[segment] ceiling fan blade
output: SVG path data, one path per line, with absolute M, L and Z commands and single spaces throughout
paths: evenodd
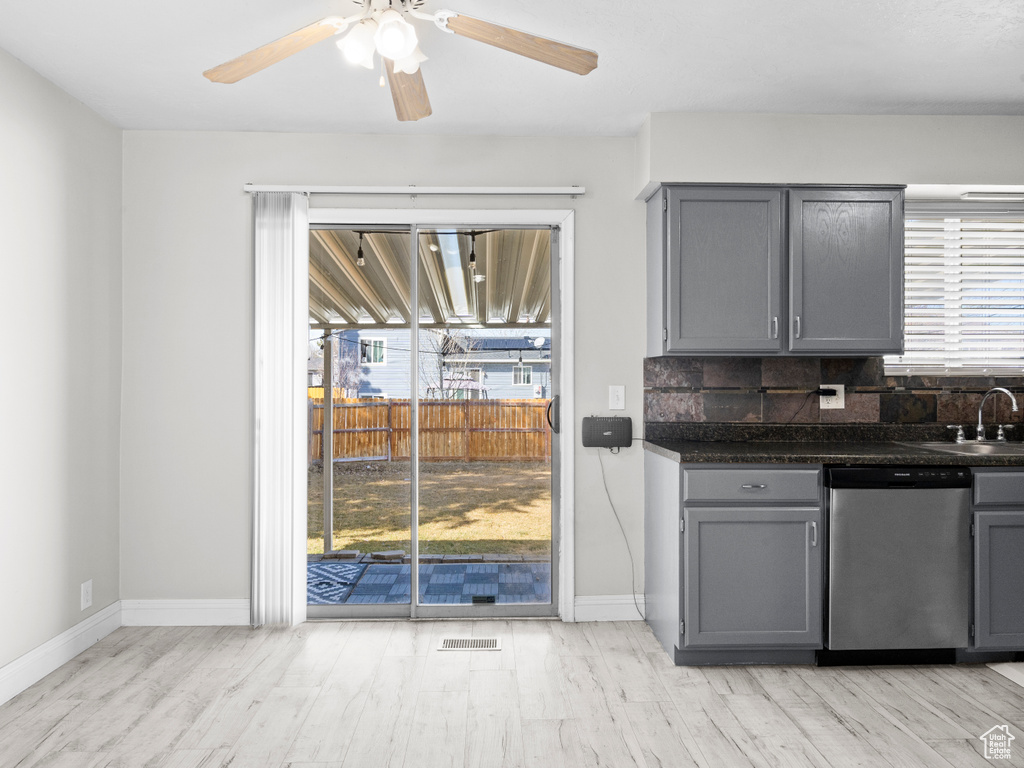
M 447 28 L 454 33 L 560 68 L 582 75 L 586 75 L 597 67 L 598 56 L 596 52 L 580 48 L 460 14 L 453 14 L 447 18 Z
M 314 23 L 218 66 L 204 72 L 204 76 L 213 82 L 226 83 L 234 83 L 313 45 L 339 32 L 336 18 L 328 18 Z
M 420 69 L 411 75 L 395 71 L 393 61 L 385 58 L 384 62 L 388 80 L 397 116 L 399 121 L 415 121 L 431 115 L 432 111 Z

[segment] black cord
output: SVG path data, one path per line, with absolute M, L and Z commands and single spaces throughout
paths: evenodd
M 811 397 L 815 395 L 824 396 L 832 396 L 836 395 L 836 391 L 834 388 L 824 387 L 819 387 L 808 392 L 802 404 L 791 416 L 785 423 L 788 424 L 792 422 L 808 405 Z
M 598 457 L 601 468 L 602 482 L 609 504 L 622 534 L 629 558 L 631 571 L 631 590 L 634 604 L 641 620 L 645 620 L 645 616 L 643 612 L 640 608 L 636 598 L 635 575 L 635 564 L 630 545 L 619 515 L 610 494 L 607 484 L 605 470 L 602 456 L 600 450 L 598 450 Z
M 810 398 L 817 393 L 817 390 L 813 390 L 808 392 L 803 402 L 800 406 L 791 416 L 785 423 L 788 424 L 790 423 L 806 408 L 810 401 Z

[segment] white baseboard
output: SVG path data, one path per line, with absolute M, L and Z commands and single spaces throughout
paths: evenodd
M 987 666 L 996 672 L 1011 680 L 1020 686 L 1024 686 L 1024 663 L 990 663 Z
M 635 600 L 631 594 L 618 595 L 577 596 L 574 601 L 575 617 L 575 622 L 600 621 L 637 621 L 642 620 L 637 605 L 642 613 L 645 608 L 644 595 L 636 595 Z
M 121 620 L 123 626 L 234 626 L 250 624 L 250 601 L 246 599 L 210 599 L 206 600 L 121 600 Z
M 121 602 L 115 602 L 29 652 L 0 668 L 0 705 L 8 701 L 102 639 L 121 626 Z

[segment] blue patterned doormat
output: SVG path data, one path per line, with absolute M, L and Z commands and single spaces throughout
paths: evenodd
M 493 596 L 497 604 L 546 603 L 551 602 L 551 565 L 547 562 L 532 563 L 436 564 L 420 565 L 420 604 L 472 604 L 474 595 Z M 313 568 L 320 566 L 336 569 L 340 564 L 311 563 L 307 566 L 309 571 L 309 604 L 409 604 L 411 591 L 411 566 L 407 564 L 371 564 L 367 566 L 347 565 L 342 567 L 366 569 L 357 575 L 355 585 L 343 593 L 339 592 L 330 600 L 314 600 L 314 583 Z
M 355 585 L 368 567 L 363 564 L 324 562 L 307 563 L 307 603 L 311 605 L 333 605 L 345 603 Z

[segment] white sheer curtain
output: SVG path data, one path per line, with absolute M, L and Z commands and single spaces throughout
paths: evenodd
M 306 619 L 305 549 L 306 450 L 300 448 L 305 445 L 306 417 L 305 393 L 308 350 L 308 259 L 309 245 L 308 200 L 304 194 L 285 192 L 256 192 L 253 200 L 254 238 L 254 484 L 251 625 L 294 625 Z

